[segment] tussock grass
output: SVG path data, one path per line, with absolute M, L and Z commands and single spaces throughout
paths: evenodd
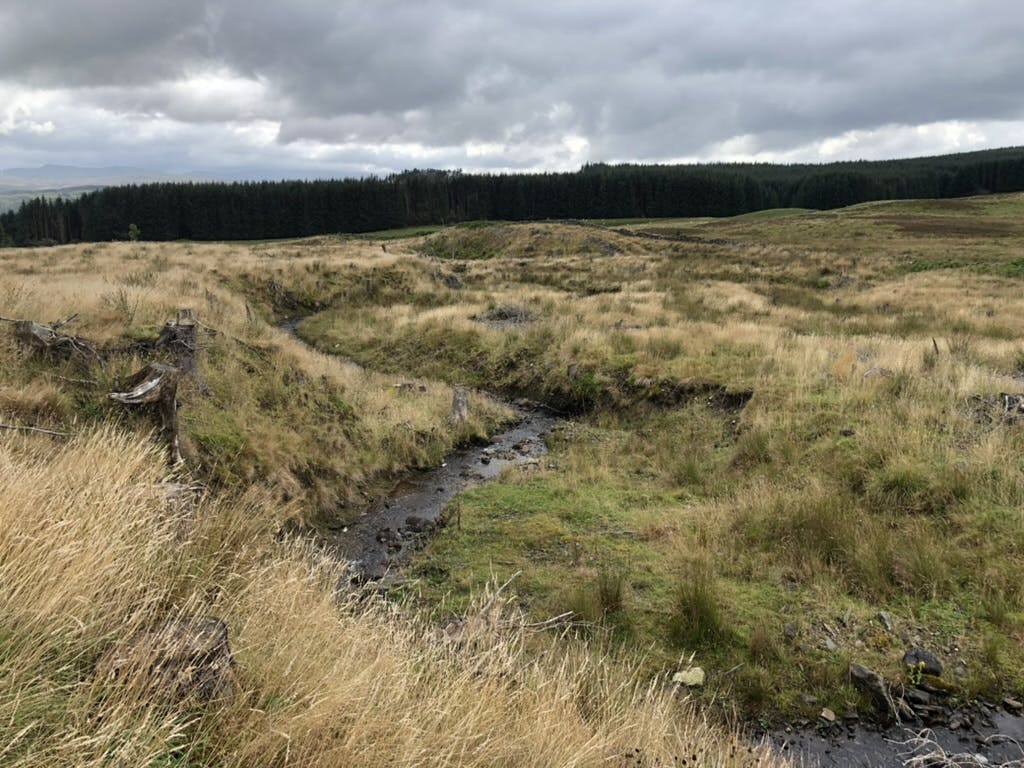
M 419 558 L 407 594 L 435 613 L 469 609 L 472 593 L 490 578 L 520 571 L 515 598 L 536 622 L 572 609 L 581 615 L 574 632 L 620 647 L 649 649 L 640 671 L 648 681 L 676 670 L 682 648 L 709 672 L 706 700 L 739 705 L 743 714 L 816 716 L 799 698 L 808 692 L 838 712 L 862 703 L 843 676 L 850 659 L 898 678 L 905 644 L 926 644 L 947 662 L 947 678 L 959 694 L 1021 692 L 1024 666 L 1024 516 L 1023 430 L 970 399 L 1020 391 L 1024 304 L 1018 285 L 1022 196 L 999 196 L 935 210 L 922 200 L 776 218 L 660 223 L 706 241 L 655 239 L 583 224 L 487 224 L 385 243 L 360 238 L 224 245 L 118 243 L 0 254 L 3 315 L 52 319 L 80 312 L 74 331 L 113 348 L 151 337 L 177 306 L 190 306 L 224 334 L 202 339 L 203 386 L 185 388 L 182 415 L 190 467 L 224 495 L 248 485 L 274 501 L 247 526 L 209 538 L 233 551 L 272 533 L 284 517 L 343 521 L 405 467 L 431 465 L 455 444 L 489 432 L 506 412 L 483 396 L 473 400 L 471 423 L 456 431 L 446 424 L 453 383 L 536 398 L 577 416 L 550 438 L 551 457 L 458 499 L 461 525 L 444 531 Z M 116 354 L 106 373 L 21 360 L 11 342 L 3 340 L 0 409 L 4 418 L 77 431 L 113 419 L 141 439 L 154 422 L 111 409 L 102 392 L 144 360 L 132 350 Z M 670 393 L 708 381 L 755 395 L 742 412 Z M 280 320 L 310 313 L 298 332 L 318 353 L 274 327 Z M 498 307 L 520 307 L 525 323 L 487 320 Z M 684 614 L 690 627 L 711 626 L 716 640 L 679 636 Z M 897 633 L 884 632 L 876 617 L 881 609 L 895 617 Z
M 185 538 L 157 488 L 165 473 L 161 451 L 150 442 L 106 427 L 58 446 L 44 438 L 0 435 L 0 573 L 3 649 L 0 662 L 0 753 L 8 766 L 207 765 L 227 766 L 448 765 L 626 765 L 626 753 L 639 747 L 653 764 L 696 752 L 715 765 L 754 765 L 755 757 L 733 737 L 713 728 L 687 705 L 621 669 L 609 667 L 582 648 L 555 646 L 542 658 L 524 651 L 525 622 L 503 597 L 485 592 L 457 641 L 388 603 L 338 597 L 339 567 L 296 544 L 275 545 L 253 534 L 276 513 L 265 493 L 202 503 Z M 96 661 L 118 641 L 173 616 L 219 615 L 229 624 L 236 663 L 233 692 L 213 702 L 164 702 L 127 681 L 98 676 Z

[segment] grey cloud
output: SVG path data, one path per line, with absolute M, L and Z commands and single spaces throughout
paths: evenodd
M 750 135 L 758 148 L 782 151 L 851 130 L 952 120 L 1023 120 L 1024 18 L 1014 0 L 882 1 L 861 0 L 749 2 L 550 0 L 426 0 L 414 3 L 391 0 L 302 0 L 286 3 L 254 3 L 241 0 L 181 0 L 147 3 L 106 0 L 55 0 L 0 8 L 0 79 L 28 86 L 74 88 L 84 101 L 118 114 L 159 115 L 190 126 L 265 119 L 281 124 L 277 142 L 284 153 L 306 142 L 342 145 L 337 162 L 387 165 L 380 156 L 353 158 L 344 154 L 356 146 L 420 144 L 437 164 L 468 165 L 464 143 L 496 143 L 509 147 L 505 160 L 487 157 L 479 165 L 544 162 L 566 136 L 582 136 L 590 142 L 590 159 L 658 159 L 700 155 L 727 138 Z M 176 81 L 203 71 L 225 72 L 261 82 L 259 92 L 207 96 L 182 91 Z

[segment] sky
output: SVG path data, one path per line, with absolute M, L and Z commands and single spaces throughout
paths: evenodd
M 49 164 L 134 167 L 171 172 L 205 171 L 238 177 L 380 175 L 411 168 L 460 168 L 467 171 L 571 171 L 588 162 L 780 161 L 807 162 L 916 156 L 1024 144 L 1024 9 L 1018 0 L 674 0 L 288 0 L 0 0 L 0 168 Z

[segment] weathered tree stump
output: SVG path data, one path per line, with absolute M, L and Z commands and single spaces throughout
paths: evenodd
M 196 365 L 197 339 L 198 322 L 192 309 L 185 308 L 177 310 L 176 320 L 165 324 L 155 344 L 156 349 L 165 348 L 169 350 L 175 365 L 182 375 L 190 375 L 194 373 Z
M 453 389 L 453 397 L 451 409 L 451 422 L 456 426 L 463 424 L 467 421 L 469 416 L 468 397 L 468 392 L 466 388 L 462 386 L 455 386 Z
M 68 359 L 76 358 L 82 361 L 94 361 L 101 362 L 100 356 L 89 343 L 81 339 L 67 334 L 61 333 L 59 329 L 73 318 L 51 326 L 28 320 L 14 320 L 14 336 L 19 345 L 33 354 Z
M 148 695 L 163 702 L 175 703 L 189 699 L 208 701 L 227 694 L 231 691 L 233 661 L 229 640 L 228 628 L 224 621 L 214 616 L 171 620 L 153 629 L 138 632 L 116 645 L 101 658 L 96 667 L 97 674 L 109 683 L 136 686 Z
M 133 376 L 126 382 L 124 391 L 109 393 L 110 399 L 125 405 L 156 405 L 161 418 L 162 433 L 169 446 L 171 464 L 177 464 L 183 461 L 180 453 L 176 395 L 180 372 L 176 367 L 160 364 L 149 364 Z

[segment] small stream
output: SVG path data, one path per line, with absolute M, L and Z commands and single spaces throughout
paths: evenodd
M 506 468 L 538 463 L 547 452 L 544 438 L 560 420 L 540 410 L 519 408 L 515 425 L 494 437 L 489 444 L 462 449 L 450 454 L 440 467 L 409 474 L 390 495 L 368 509 L 353 523 L 334 537 L 331 543 L 340 556 L 350 562 L 354 576 L 361 580 L 375 580 L 392 576 L 442 523 L 442 513 L 455 496 L 468 488 L 495 478 Z
M 491 394 L 490 397 L 514 409 L 515 422 L 485 445 L 460 449 L 449 455 L 439 468 L 409 472 L 388 496 L 363 511 L 360 517 L 329 539 L 329 544 L 342 560 L 349 561 L 353 578 L 362 581 L 393 579 L 398 571 L 443 523 L 442 515 L 449 502 L 462 491 L 498 477 L 505 468 L 539 463 L 548 452 L 544 438 L 563 419 L 552 414 L 540 406 L 512 405 Z M 297 332 L 305 316 L 282 321 L 277 327 L 300 341 Z
M 805 730 L 796 730 L 790 733 L 776 731 L 767 735 L 777 752 L 792 759 L 796 766 L 831 768 L 901 768 L 914 758 L 932 752 L 936 745 L 948 755 L 973 755 L 975 762 L 918 762 L 920 768 L 942 768 L 961 764 L 965 766 L 985 765 L 998 766 L 1006 764 L 1017 766 L 1024 764 L 1024 718 L 997 709 L 986 717 L 987 722 L 980 722 L 954 730 L 947 726 L 934 726 L 925 733 L 934 744 L 916 751 L 906 742 L 923 731 L 924 726 L 908 726 L 879 731 L 858 723 L 833 728 L 827 733 Z

